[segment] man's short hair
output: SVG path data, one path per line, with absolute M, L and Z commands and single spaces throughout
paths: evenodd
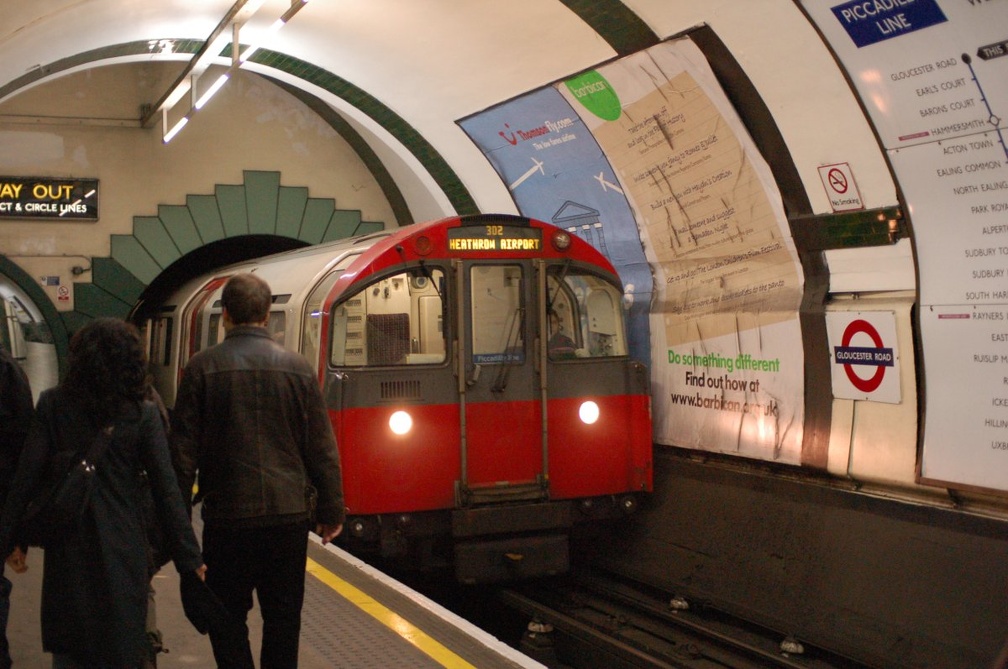
M 227 311 L 233 324 L 238 325 L 263 322 L 267 318 L 272 301 L 272 296 L 270 287 L 264 280 L 253 274 L 246 273 L 233 276 L 226 283 L 221 297 L 222 305 Z

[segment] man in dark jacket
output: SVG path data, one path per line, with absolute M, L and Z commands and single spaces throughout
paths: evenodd
M 180 486 L 188 500 L 197 477 L 202 506 L 204 559 L 208 568 L 206 581 L 240 625 L 244 639 L 237 654 L 230 650 L 231 641 L 209 630 L 217 666 L 254 669 L 248 639 L 247 616 L 255 590 L 263 619 L 261 669 L 297 667 L 311 497 L 317 496 L 314 528 L 325 544 L 340 533 L 345 518 L 339 455 L 315 372 L 303 357 L 276 344 L 266 330 L 272 293 L 266 282 L 253 274 L 239 274 L 228 280 L 222 294 L 225 341 L 194 356 L 185 367 L 176 398 L 171 439 Z
M 6 499 L 33 415 L 33 399 L 28 378 L 14 357 L 0 345 L 0 508 Z M 11 665 L 6 630 L 9 612 L 9 598 L 12 584 L 3 574 L 3 563 L 0 563 L 0 669 L 8 669 Z M 16 571 L 24 571 L 23 561 L 12 564 Z

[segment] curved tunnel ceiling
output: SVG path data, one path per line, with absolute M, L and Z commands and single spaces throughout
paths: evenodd
M 526 1 L 501 12 L 491 3 L 472 3 L 462 7 L 425 3 L 418 7 L 389 2 L 332 2 L 313 0 L 244 65 L 301 99 L 349 141 L 381 184 L 401 226 L 415 220 L 398 184 L 413 179 L 443 201 L 440 209 L 429 215 L 476 213 L 483 210 L 513 211 L 514 206 L 483 158 L 455 127 L 454 120 L 605 60 L 648 47 L 661 39 L 638 14 L 617 0 Z M 8 33 L 0 36 L 0 104 L 27 89 L 79 70 L 126 62 L 189 62 L 224 18 L 239 10 L 244 0 L 231 4 L 225 1 L 163 0 L 159 2 L 53 2 L 21 7 L 11 12 Z M 763 101 L 715 34 L 708 30 L 700 42 L 719 75 L 732 77 L 739 110 L 749 110 L 747 125 L 782 182 L 786 209 L 793 215 L 808 213 L 808 206 L 783 142 Z M 285 0 L 268 0 L 242 27 L 239 40 L 257 42 L 269 21 L 288 7 Z M 476 203 L 469 184 L 479 176 L 483 190 L 494 191 L 491 202 Z M 635 3 L 640 14 L 648 15 L 652 0 Z M 231 49 L 225 39 L 225 48 L 217 62 L 226 63 Z M 494 25 L 494 30 L 472 30 L 476 25 Z
M 413 222 L 407 207 L 372 146 L 409 164 L 398 175 L 411 171 L 434 184 L 445 200 L 442 209 L 471 214 L 479 209 L 459 173 L 473 174 L 472 168 L 447 160 L 427 138 L 459 132 L 453 127 L 431 128 L 500 101 L 502 92 L 525 90 L 604 59 L 653 44 L 658 38 L 636 15 L 619 2 L 527 2 L 502 14 L 492 3 L 459 6 L 455 4 L 359 2 L 339 3 L 313 0 L 252 57 L 245 69 L 265 75 L 312 106 L 351 142 L 382 184 L 401 224 Z M 29 88 L 79 70 L 126 62 L 188 62 L 213 32 L 216 25 L 244 2 L 168 0 L 160 2 L 53 2 L 22 6 L 7 13 L 6 34 L 0 35 L 0 103 Z M 240 42 L 257 42 L 271 20 L 288 8 L 286 0 L 269 0 L 241 27 Z M 572 33 L 589 48 L 570 49 Z M 465 26 L 494 25 L 495 31 L 475 31 Z M 562 44 L 548 38 L 550 31 L 564 34 Z M 493 66 L 492 59 L 507 61 L 510 67 Z M 551 26 L 546 35 L 530 26 Z M 445 114 L 445 107 L 456 107 L 460 112 Z M 597 54 L 582 64 L 581 56 Z

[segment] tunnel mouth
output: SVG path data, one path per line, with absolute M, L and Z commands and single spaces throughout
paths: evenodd
M 126 319 L 138 324 L 153 316 L 152 311 L 162 304 L 166 298 L 186 282 L 193 278 L 233 264 L 273 254 L 309 246 L 306 242 L 296 239 L 273 235 L 244 235 L 211 242 L 188 253 L 164 269 L 143 291 Z

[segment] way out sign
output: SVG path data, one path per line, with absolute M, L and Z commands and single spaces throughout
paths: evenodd
M 832 389 L 835 398 L 874 401 L 897 404 L 901 402 L 899 353 L 896 341 L 895 314 L 888 311 L 871 312 L 826 312 L 826 321 L 831 361 Z

